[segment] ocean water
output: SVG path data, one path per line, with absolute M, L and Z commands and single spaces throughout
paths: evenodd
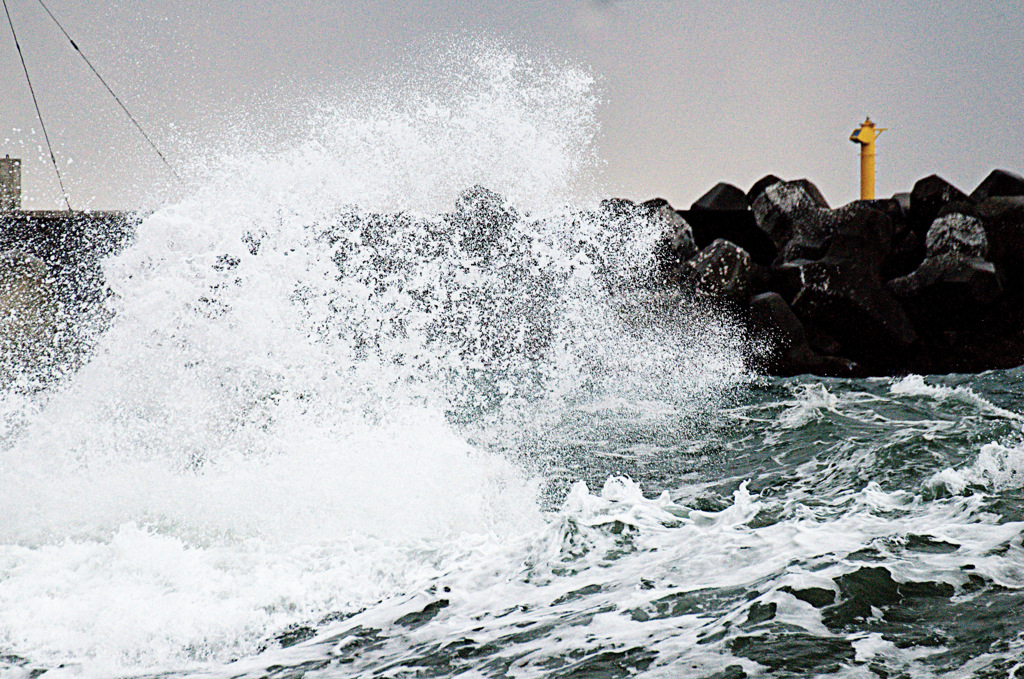
M 444 51 L 413 85 L 402 79 L 342 101 L 318 102 L 273 153 L 241 143 L 208 155 L 191 196 L 145 217 L 129 247 L 103 264 L 110 292 L 89 351 L 62 380 L 13 382 L 0 399 L 0 677 L 51 677 L 1024 677 L 1024 371 L 858 380 L 768 378 L 751 373 L 743 359 L 755 342 L 721 311 L 650 286 L 656 225 L 602 215 L 597 94 L 585 68 L 478 44 Z M 508 200 L 483 221 L 457 216 L 460 191 L 485 185 Z

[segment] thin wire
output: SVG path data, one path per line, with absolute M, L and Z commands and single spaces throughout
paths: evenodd
M 129 111 L 125 105 L 97 70 L 42 0 L 38 0 L 39 3 L 68 40 L 73 48 L 82 58 L 141 134 L 161 159 L 175 179 L 181 184 L 183 183 L 171 164 L 144 130 L 136 119 Z
M 56 173 L 61 190 L 69 212 L 72 210 L 67 192 L 64 186 L 60 171 L 55 158 L 38 102 L 23 55 L 19 40 L 18 40 L 6 0 L 2 0 L 8 21 L 23 68 L 37 114 L 47 145 L 52 163 Z

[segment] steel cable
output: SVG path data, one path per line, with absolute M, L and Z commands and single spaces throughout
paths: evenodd
M 64 185 L 59 168 L 57 164 L 38 102 L 27 67 L 6 0 L 2 0 L 8 21 L 15 43 L 37 114 L 49 152 L 51 160 L 57 176 L 63 196 L 69 212 L 72 210 L 67 192 Z

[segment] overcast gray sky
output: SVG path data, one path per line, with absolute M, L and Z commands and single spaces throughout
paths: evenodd
M 288 102 L 306 95 L 345 97 L 346 88 L 390 77 L 415 54 L 459 35 L 489 35 L 527 53 L 576 63 L 598 78 L 598 150 L 605 163 L 601 180 L 607 192 L 638 199 L 662 196 L 683 208 L 719 180 L 745 188 L 766 173 L 813 179 L 835 206 L 858 197 L 858 149 L 847 137 L 867 114 L 889 130 L 879 141 L 878 194 L 909 190 L 915 180 L 935 171 L 968 191 L 995 167 L 1024 172 L 1024 4 L 1017 0 L 982 2 L 901 0 L 876 5 L 832 0 L 738 0 L 713 4 L 688 0 L 524 2 L 427 0 L 358 2 L 222 0 L 44 0 L 176 165 L 185 166 L 198 147 L 221 143 L 231 122 L 251 116 L 268 125 L 287 117 Z M 8 0 L 73 206 L 98 208 L 150 206 L 174 193 L 163 167 L 51 23 L 36 0 Z M 0 153 L 24 157 L 25 208 L 52 208 L 60 204 L 59 190 L 47 157 L 8 27 L 0 25 Z

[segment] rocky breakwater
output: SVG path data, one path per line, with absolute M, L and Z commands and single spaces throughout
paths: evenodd
M 750 364 L 769 374 L 847 376 L 971 372 L 1024 365 L 1024 177 L 997 169 L 968 195 L 934 174 L 917 182 L 909 193 L 832 208 L 812 182 L 767 176 L 747 191 L 718 183 L 688 209 L 680 211 L 661 198 L 639 203 L 623 199 L 604 200 L 599 208 L 556 218 L 571 227 L 568 245 L 622 303 L 622 313 L 630 322 L 653 323 L 695 303 L 714 308 L 747 328 Z M 336 263 L 343 270 L 357 241 L 373 263 L 365 275 L 384 277 L 409 265 L 406 260 L 456 252 L 465 267 L 480 269 L 480 298 L 492 301 L 483 342 L 496 361 L 515 345 L 529 357 L 544 351 L 550 338 L 540 299 L 560 285 L 556 273 L 536 274 L 532 253 L 545 251 L 551 230 L 517 211 L 500 196 L 478 185 L 460 194 L 452 213 L 432 218 L 342 210 L 335 222 L 316 226 L 327 241 L 337 241 Z M 0 212 L 0 323 L 0 388 L 28 364 L 43 379 L 72 367 L 107 311 L 100 260 L 128 242 L 136 219 L 129 213 Z M 459 329 L 468 322 L 458 305 L 431 306 L 430 332 L 459 344 Z M 636 229 L 660 236 L 653 252 L 633 252 Z M 496 293 L 514 289 L 503 306 L 494 304 Z M 508 319 L 533 319 L 526 328 Z M 653 268 L 638 263 L 653 254 Z
M 828 376 L 848 376 L 967 372 L 1024 365 L 1024 177 L 996 169 L 969 195 L 934 174 L 917 182 L 911 191 L 880 200 L 858 201 L 836 208 L 831 207 L 809 180 L 785 181 L 769 175 L 746 192 L 725 183 L 715 186 L 686 210 L 674 210 L 679 219 L 664 234 L 657 251 L 660 284 L 705 298 L 736 316 L 750 330 L 752 360 L 768 373 L 783 375 L 810 373 Z M 639 210 L 671 210 L 665 201 L 657 200 L 634 206 Z

